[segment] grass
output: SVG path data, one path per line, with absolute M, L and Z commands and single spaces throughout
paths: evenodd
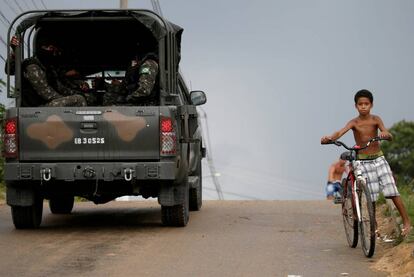
M 398 188 L 402 200 L 411 222 L 411 225 L 414 225 L 414 192 L 411 186 L 407 185 L 403 185 L 405 186 L 399 186 Z M 408 243 L 413 243 L 414 241 L 414 228 L 410 233 L 405 239 L 402 237 L 397 238 L 397 239 L 394 244 L 397 245 L 403 241 L 407 242 Z M 384 210 L 384 214 L 383 215 L 387 217 L 392 217 L 391 210 L 387 208 L 387 209 Z M 378 198 L 377 204 L 385 204 L 385 199 L 381 193 L 379 200 Z M 395 215 L 399 217 L 398 211 L 394 211 Z M 397 219 L 397 223 L 398 222 L 402 219 Z
M 414 191 L 412 186 L 408 185 L 402 185 L 397 187 L 400 193 L 403 202 L 413 225 L 414 225 Z M 386 199 L 384 197 L 382 193 L 381 193 L 377 201 L 375 202 L 379 205 L 381 205 L 386 203 Z M 390 217 L 390 214 L 386 215 Z
M 401 197 L 404 203 L 406 209 L 410 218 L 412 224 L 414 224 L 414 193 L 412 189 L 408 186 L 404 186 L 399 188 L 399 191 L 401 195 Z
M 5 199 L 6 191 L 5 184 L 1 182 L 0 183 L 0 202 L 4 201 Z

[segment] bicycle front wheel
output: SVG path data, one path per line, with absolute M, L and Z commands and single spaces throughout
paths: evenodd
M 372 257 L 374 253 L 375 249 L 375 242 L 376 238 L 375 233 L 375 215 L 374 210 L 373 203 L 371 199 L 371 195 L 365 181 L 361 180 L 357 184 L 358 193 L 361 218 L 359 221 L 359 229 L 362 249 L 366 257 Z
M 351 184 L 346 184 L 347 179 L 343 179 L 342 183 L 342 187 L 344 190 L 342 194 L 342 214 L 344 227 L 347 240 L 348 244 L 351 248 L 355 248 L 358 243 L 358 221 L 356 217 L 356 213 L 354 208 L 352 204 L 352 199 Z

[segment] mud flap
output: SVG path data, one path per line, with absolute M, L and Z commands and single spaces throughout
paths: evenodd
M 7 204 L 11 206 L 32 206 L 35 202 L 35 194 L 33 190 L 34 189 L 26 188 L 7 187 L 7 191 L 6 195 L 7 199 Z
M 188 184 L 184 183 L 185 184 L 177 185 L 170 185 L 172 184 L 162 185 L 160 188 L 158 199 L 159 204 L 163 206 L 173 206 L 181 204 L 183 204 L 185 200 L 185 193 L 187 189 L 188 191 Z

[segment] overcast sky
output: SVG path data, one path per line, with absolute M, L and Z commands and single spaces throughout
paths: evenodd
M 342 150 L 333 146 L 320 146 L 320 137 L 331 133 L 344 126 L 349 120 L 357 115 L 353 101 L 354 92 L 365 87 L 374 93 L 374 114 L 380 115 L 388 128 L 400 120 L 414 120 L 413 104 L 414 30 L 414 1 L 359 0 L 351 1 L 270 0 L 252 1 L 229 0 L 225 1 L 212 0 L 206 1 L 160 0 L 162 11 L 165 17 L 184 28 L 181 69 L 192 90 L 205 90 L 209 101 L 203 108 L 207 112 L 213 155 L 217 171 L 221 174 L 219 178 L 226 199 L 250 198 L 259 199 L 324 199 L 324 191 L 329 164 L 338 157 Z M 119 7 L 119 1 L 62 1 L 42 0 L 48 9 L 113 8 Z M 216 198 L 208 169 L 204 168 L 205 197 Z M 18 9 L 13 0 L 0 0 L 1 10 L 10 19 L 16 16 L 7 3 Z M 129 8 L 151 8 L 150 1 L 130 1 Z M 23 9 L 33 8 L 33 1 L 18 1 Z M 352 145 L 352 136 L 346 135 L 343 139 Z M 2 38 L 6 38 L 5 27 L 1 25 Z M 1 46 L 0 53 L 5 57 L 5 48 Z M 41 1 L 35 0 L 37 6 L 42 7 Z

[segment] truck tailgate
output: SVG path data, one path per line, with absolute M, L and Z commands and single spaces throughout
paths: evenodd
M 59 161 L 80 160 L 84 161 L 127 160 L 152 160 L 159 159 L 160 154 L 159 145 L 159 107 L 55 107 L 19 108 L 19 116 L 18 120 L 20 157 L 21 161 L 32 161 L 36 160 L 43 161 Z

